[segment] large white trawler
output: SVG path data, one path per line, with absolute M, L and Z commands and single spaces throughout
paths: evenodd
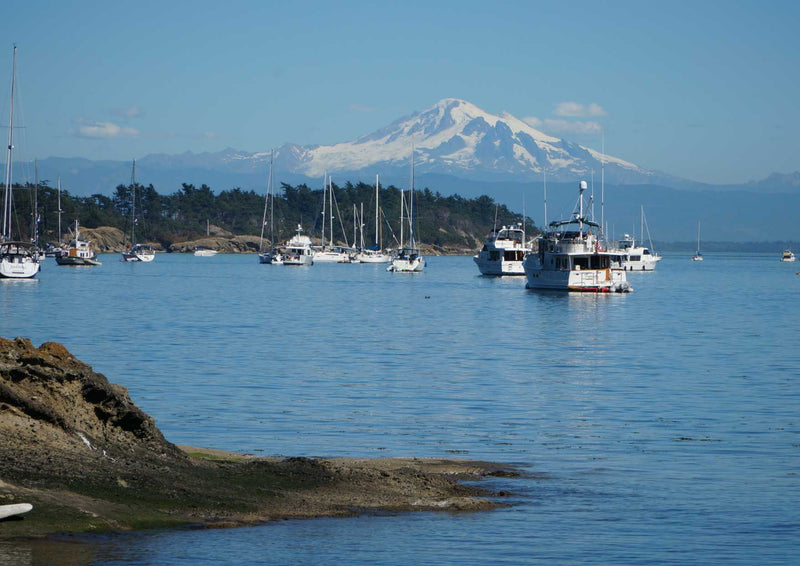
M 311 244 L 311 240 L 309 236 L 302 234 L 302 228 L 299 223 L 296 230 L 296 235 L 291 238 L 286 244 L 284 248 L 283 259 L 283 265 L 288 266 L 311 266 L 314 262 L 314 256 Z
M 522 223 L 510 226 L 504 226 L 500 229 L 493 228 L 486 240 L 481 250 L 473 259 L 482 275 L 504 276 L 509 275 L 525 275 L 523 264 L 524 255 L 531 251 L 531 247 L 527 241 Z
M 586 181 L 580 181 L 578 203 L 571 219 L 551 222 L 548 231 L 538 238 L 538 251 L 529 253 L 523 262 L 527 280 L 526 287 L 530 289 L 544 289 L 585 292 L 629 292 L 633 290 L 627 281 L 626 274 L 620 267 L 620 254 L 603 250 L 597 233 L 601 227 L 585 216 L 583 193 L 587 188 Z

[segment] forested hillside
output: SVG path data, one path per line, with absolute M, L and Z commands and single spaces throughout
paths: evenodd
M 170 195 L 162 195 L 152 186 L 136 185 L 137 240 L 157 242 L 167 249 L 173 243 L 194 239 L 205 234 L 207 225 L 211 224 L 237 235 L 260 235 L 265 212 L 265 197 L 252 191 L 245 191 L 238 188 L 217 193 L 204 184 L 199 187 L 184 183 L 180 190 Z M 523 217 L 487 196 L 469 199 L 456 195 L 444 196 L 426 189 L 414 192 L 415 229 L 416 239 L 422 244 L 447 249 L 476 249 L 493 226 L 521 222 Z M 63 233 L 78 220 L 81 226 L 92 228 L 111 226 L 128 232 L 130 228 L 133 185 L 119 185 L 111 197 L 99 194 L 86 197 L 73 196 L 61 190 L 61 224 Z M 318 239 L 321 233 L 323 198 L 323 189 L 312 189 L 304 184 L 293 186 L 283 183 L 274 200 L 274 207 L 266 212 L 267 228 L 265 236 L 269 237 L 270 216 L 274 219 L 275 241 L 291 238 L 298 224 Z M 34 218 L 38 218 L 39 242 L 58 242 L 59 190 L 44 184 L 37 187 L 31 184 L 14 188 L 13 231 L 16 237 L 34 238 L 35 231 Z M 359 224 L 363 224 L 365 246 L 376 243 L 375 224 L 375 187 L 364 183 L 352 184 L 348 182 L 343 186 L 334 185 L 334 240 L 353 245 L 354 234 L 360 234 Z M 385 247 L 397 247 L 400 234 L 401 190 L 393 186 L 380 188 L 379 239 Z M 529 218 L 526 227 L 532 236 L 538 231 Z M 405 207 L 409 206 L 409 193 L 405 191 Z M 330 222 L 329 211 L 325 221 Z

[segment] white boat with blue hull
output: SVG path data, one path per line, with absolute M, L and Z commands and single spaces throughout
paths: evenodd
M 482 275 L 499 276 L 512 275 L 521 276 L 525 275 L 523 264 L 524 256 L 532 250 L 531 246 L 526 240 L 525 232 L 521 224 L 504 226 L 500 229 L 493 228 L 481 250 L 473 259 Z
M 620 293 L 633 291 L 627 280 L 625 271 L 621 269 L 622 259 L 619 253 L 606 251 L 602 249 L 597 233 L 600 226 L 585 216 L 583 200 L 583 193 L 587 188 L 587 182 L 581 181 L 579 185 L 579 195 L 578 204 L 572 218 L 550 223 L 548 231 L 537 239 L 539 250 L 528 254 L 523 263 L 527 280 L 526 287 L 530 289 L 542 289 L 598 293 L 615 292 Z

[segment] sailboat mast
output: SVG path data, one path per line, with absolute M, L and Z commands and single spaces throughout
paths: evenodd
M 135 244 L 135 232 L 136 216 L 135 212 L 136 198 L 136 186 L 135 163 L 135 158 L 133 161 L 131 181 L 131 196 L 132 200 L 131 217 L 131 246 L 133 247 Z
M 271 181 L 271 177 L 272 155 L 271 157 L 270 166 L 270 170 L 268 174 L 268 181 L 266 193 L 265 197 L 265 201 L 264 210 L 262 216 L 262 221 L 260 237 L 259 250 L 260 252 L 263 251 L 263 246 L 264 234 L 266 222 L 267 209 L 269 202 L 270 189 Z
M 522 227 L 523 231 L 523 239 L 522 243 L 524 248 L 525 245 L 527 240 L 526 239 L 526 212 L 525 197 L 523 194 L 523 223 Z
M 334 244 L 333 233 L 333 222 L 334 218 L 333 211 L 333 194 L 332 177 L 329 177 L 329 212 L 330 210 L 329 219 L 329 237 L 330 245 L 332 248 Z
M 32 230 L 32 239 L 34 244 L 38 245 L 38 192 L 39 188 L 38 167 L 38 161 L 34 159 L 34 198 L 33 207 Z
M 60 246 L 62 242 L 62 222 L 61 224 L 62 216 L 63 211 L 61 205 L 61 178 L 59 174 L 57 183 L 58 187 L 58 245 Z
M 376 208 L 375 221 L 375 243 L 380 249 L 379 238 L 379 180 L 379 176 L 380 175 L 376 174 L 376 183 L 375 185 L 376 189 L 375 210 Z
M 9 126 L 5 183 L 5 187 L 2 237 L 5 239 L 10 239 L 11 233 L 11 211 L 12 199 L 11 194 L 12 189 L 11 185 L 12 181 L 12 160 L 13 138 L 13 113 L 16 75 L 16 62 L 17 46 L 13 45 L 13 52 L 12 79 L 10 103 Z
M 274 177 L 273 168 L 273 150 L 271 150 L 270 159 L 270 166 L 268 182 L 268 197 L 270 200 L 270 243 L 271 247 L 275 247 L 274 232 L 274 196 L 273 175 Z
M 543 173 L 544 195 L 544 228 L 547 232 L 547 196 L 546 173 L 546 168 L 543 168 Z
M 639 205 L 641 206 L 640 228 L 640 241 L 643 242 L 644 240 L 644 216 L 643 205 Z
M 604 220 L 604 168 L 605 162 L 604 139 L 604 131 L 602 132 L 601 149 L 601 214 L 601 220 L 600 224 L 601 230 L 605 227 Z M 603 238 L 605 241 L 605 233 L 603 233 Z
M 401 188 L 401 197 L 400 220 L 400 249 L 404 248 L 404 225 L 405 221 L 404 214 L 404 193 Z
M 323 182 L 323 203 L 321 227 L 321 244 L 323 251 L 325 248 L 325 217 L 327 201 L 328 179 L 327 172 L 325 172 Z
M 699 256 L 700 248 L 700 222 L 698 219 L 698 223 L 697 242 L 697 252 Z
M 415 151 L 412 143 L 411 164 L 411 175 L 409 207 L 409 246 L 411 249 L 415 249 L 414 232 L 413 217 L 414 183 L 414 153 Z

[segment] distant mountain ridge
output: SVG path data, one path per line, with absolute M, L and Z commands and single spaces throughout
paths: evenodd
M 285 144 L 274 150 L 275 182 L 320 188 L 325 171 L 338 183 L 363 181 L 372 184 L 379 173 L 382 185 L 408 186 L 412 143 L 415 148 L 416 187 L 471 198 L 486 194 L 520 212 L 525 201 L 529 212 L 540 209 L 543 169 L 546 169 L 552 212 L 563 191 L 564 207 L 570 206 L 575 182 L 593 177 L 599 194 L 601 168 L 604 173 L 608 217 L 628 231 L 638 225 L 639 207 L 644 204 L 656 238 L 690 240 L 698 217 L 707 216 L 702 225 L 711 233 L 715 223 L 719 240 L 740 241 L 795 238 L 793 210 L 800 206 L 800 172 L 785 174 L 775 173 L 763 180 L 723 186 L 708 185 L 656 171 L 647 170 L 625 160 L 544 133 L 508 113 L 493 115 L 461 99 L 448 98 L 355 140 L 326 146 Z M 216 191 L 238 188 L 265 192 L 270 151 L 251 153 L 230 148 L 217 152 L 168 154 L 151 154 L 137 158 L 137 179 L 144 184 L 153 184 L 158 192 L 168 195 L 181 189 L 181 183 L 206 184 Z M 38 161 L 39 177 L 53 186 L 60 174 L 63 187 L 75 195 L 112 194 L 117 185 L 130 183 L 131 161 L 93 161 L 88 159 L 54 157 Z
M 334 175 L 364 178 L 377 173 L 395 175 L 408 171 L 412 145 L 415 149 L 416 172 L 451 175 L 471 180 L 522 182 L 541 177 L 544 170 L 553 181 L 568 181 L 598 173 L 604 168 L 607 182 L 627 184 L 635 183 L 686 184 L 686 180 L 655 171 L 646 170 L 632 163 L 544 133 L 508 113 L 493 115 L 464 100 L 447 98 L 427 109 L 402 118 L 383 128 L 352 141 L 329 145 L 299 146 L 295 144 L 285 144 L 274 151 L 275 171 L 320 179 L 326 172 Z M 144 166 L 149 160 L 153 166 L 223 168 L 233 172 L 246 173 L 264 169 L 269 160 L 269 152 L 249 153 L 228 149 L 215 154 L 150 155 L 141 160 Z

